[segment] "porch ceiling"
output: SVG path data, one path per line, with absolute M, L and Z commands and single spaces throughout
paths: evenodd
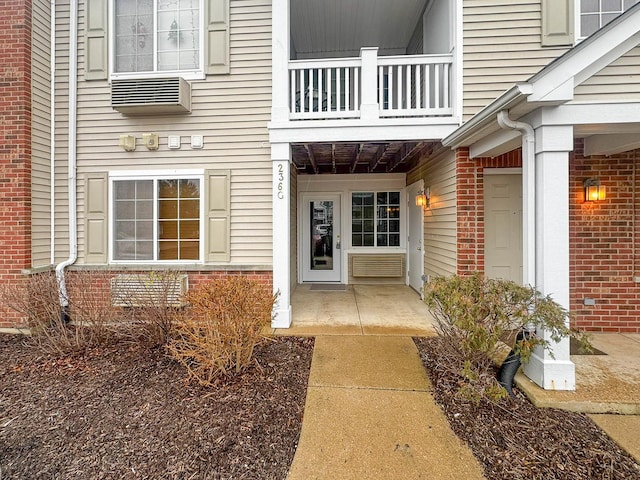
M 291 37 L 299 59 L 348 56 L 356 55 L 362 47 L 378 46 L 381 53 L 396 54 L 404 54 L 410 39 L 426 4 L 426 0 L 296 0 L 290 0 Z
M 314 174 L 383 173 L 405 173 L 415 167 L 422 155 L 426 155 L 435 150 L 441 144 L 438 142 L 418 141 L 420 142 L 379 142 L 357 143 L 328 143 L 292 144 L 292 160 L 299 173 Z

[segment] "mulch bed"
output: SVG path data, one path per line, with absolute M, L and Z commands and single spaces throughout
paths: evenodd
M 450 360 L 446 357 L 439 338 L 416 338 L 415 341 L 434 387 L 433 395 L 444 411 L 452 428 L 459 437 L 467 443 L 484 468 L 485 476 L 490 480 L 539 479 L 549 480 L 606 479 L 640 479 L 640 466 L 585 415 L 554 409 L 540 409 L 535 407 L 518 391 L 516 398 L 509 398 L 497 404 L 483 399 L 476 407 L 457 395 L 460 377 L 451 372 Z
M 314 339 L 282 338 L 262 343 L 255 351 L 256 362 L 246 373 L 208 389 L 185 384 L 185 371 L 159 349 L 150 350 L 135 346 L 122 346 L 90 351 L 80 357 L 64 358 L 42 355 L 27 347 L 19 337 L 0 335 L 0 479 L 285 479 L 299 436 Z

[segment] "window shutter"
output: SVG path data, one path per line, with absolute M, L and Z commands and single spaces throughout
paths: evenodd
M 206 179 L 205 206 L 206 212 L 205 219 L 206 223 L 205 244 L 205 261 L 230 261 L 230 171 L 224 170 L 209 170 L 205 172 Z
M 207 74 L 224 74 L 229 73 L 230 69 L 229 60 L 229 0 L 205 0 L 206 6 L 205 57 Z
M 84 56 L 85 62 L 85 80 L 102 80 L 108 78 L 108 62 L 107 29 L 108 16 L 107 9 L 107 0 L 85 0 L 85 52 Z
M 572 46 L 574 42 L 574 0 L 542 0 L 542 46 Z
M 85 218 L 84 222 L 85 228 L 85 262 L 90 263 L 107 263 L 107 205 L 108 201 L 107 190 L 107 173 L 96 173 L 85 176 L 85 197 L 84 208 Z

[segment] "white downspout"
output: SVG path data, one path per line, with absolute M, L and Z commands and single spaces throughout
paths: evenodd
M 55 129 L 55 86 L 56 64 L 56 33 L 55 29 L 56 9 L 56 0 L 51 0 L 50 5 L 51 16 L 50 35 L 50 73 L 51 77 L 50 82 L 50 190 L 50 263 L 52 266 L 55 262 Z
M 526 123 L 515 121 L 509 118 L 507 109 L 497 113 L 498 124 L 504 129 L 514 129 L 520 131 L 522 135 L 522 153 L 523 213 L 523 284 L 536 288 L 535 257 L 535 134 L 532 126 Z
M 64 270 L 67 266 L 72 265 L 77 259 L 77 235 L 76 186 L 76 134 L 77 114 L 76 110 L 77 102 L 77 42 L 78 38 L 77 25 L 78 20 L 77 11 L 77 0 L 70 0 L 70 9 L 69 50 L 69 104 L 68 137 L 68 188 L 69 210 L 69 258 L 56 266 L 56 277 L 58 282 L 60 303 L 63 308 L 63 314 L 67 320 L 69 300 L 65 281 Z

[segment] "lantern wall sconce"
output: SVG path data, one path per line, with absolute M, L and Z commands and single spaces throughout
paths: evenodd
M 590 202 L 601 201 L 606 199 L 606 187 L 601 185 L 600 184 L 600 180 L 597 178 L 589 178 L 583 181 L 585 193 L 585 202 Z
M 430 208 L 430 200 L 431 202 L 430 193 L 430 189 L 427 187 L 426 189 L 419 192 L 416 196 L 415 200 L 416 206 L 420 206 L 425 210 L 429 208 Z

